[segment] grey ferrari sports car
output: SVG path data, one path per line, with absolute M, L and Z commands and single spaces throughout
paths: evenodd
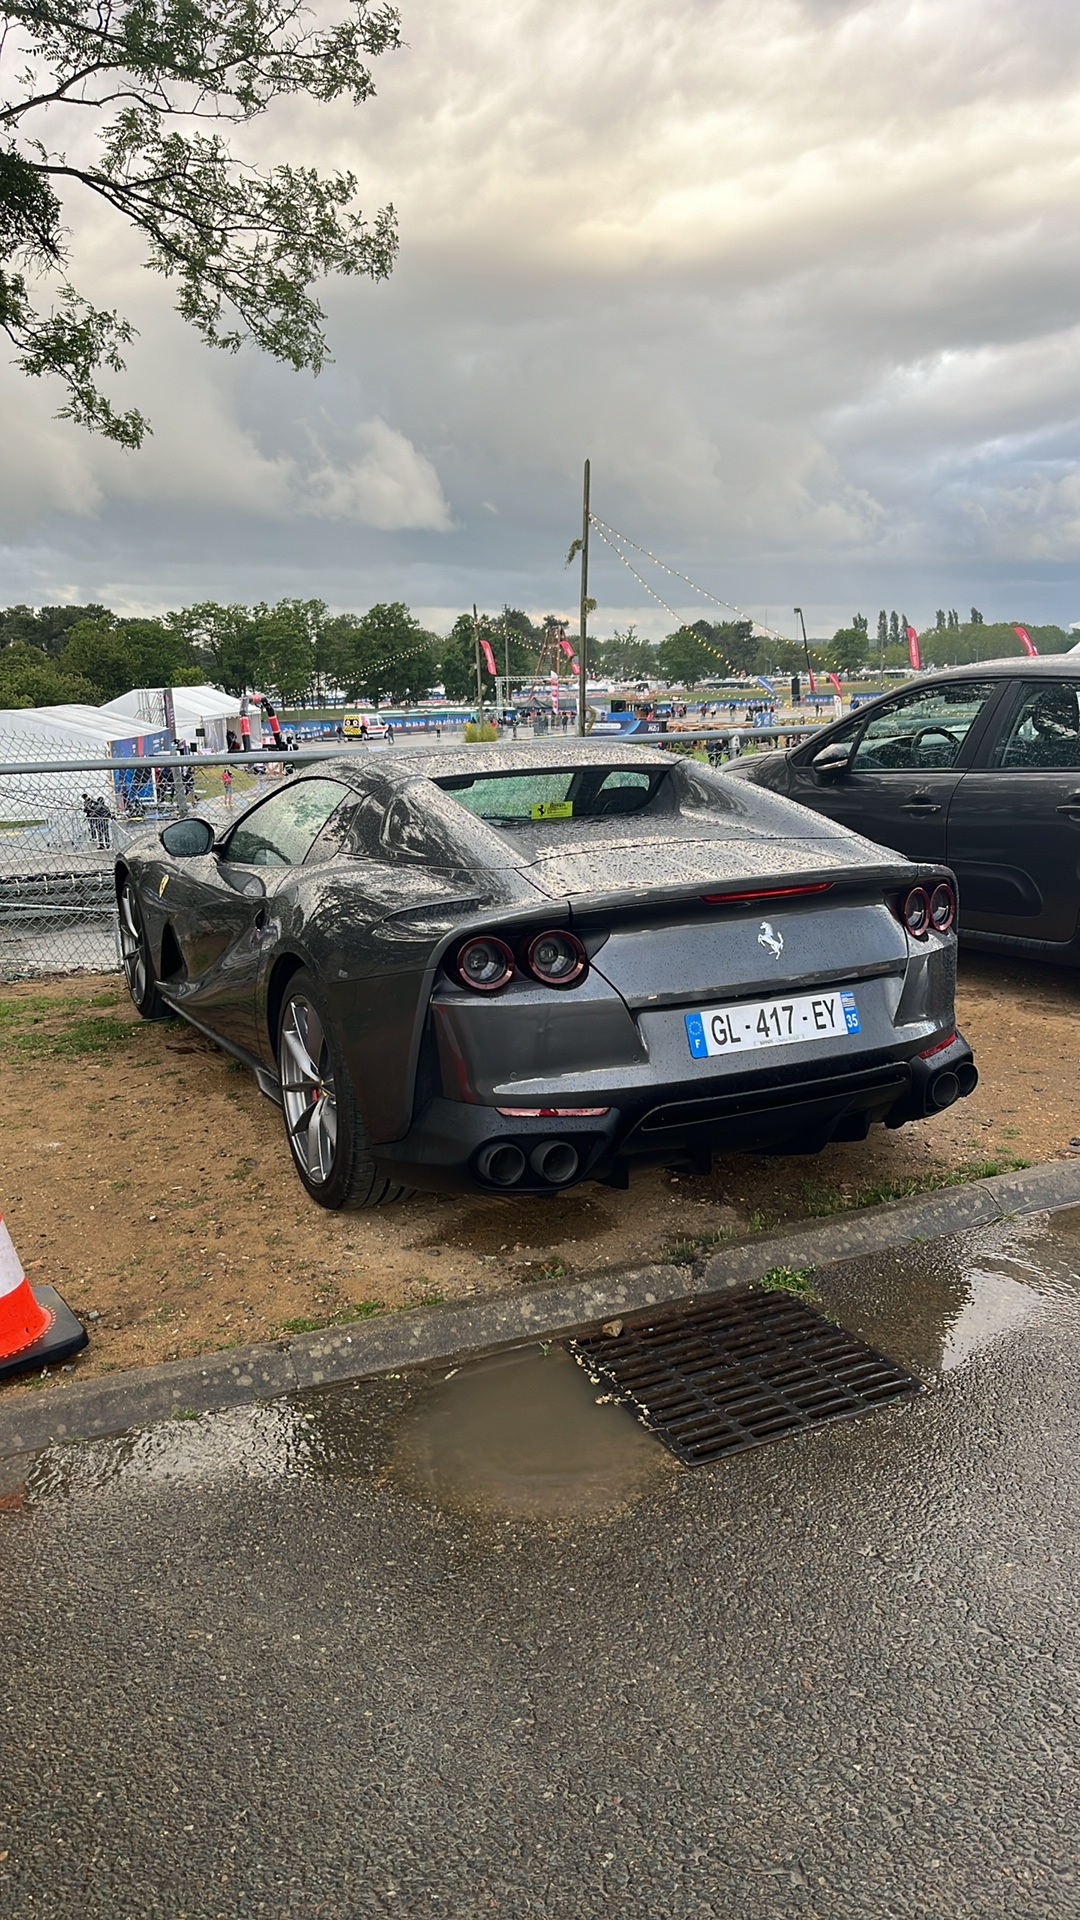
M 182 817 L 123 853 L 116 867 L 122 953 L 129 992 L 144 1017 L 178 1013 L 245 1063 L 283 1108 L 287 1141 L 306 1191 L 324 1207 L 377 1205 L 410 1188 L 550 1195 L 586 1178 L 623 1186 L 635 1160 L 707 1170 L 716 1149 L 804 1152 L 933 1113 L 974 1089 L 977 1072 L 954 1018 L 956 892 L 948 869 L 893 856 L 828 820 L 664 750 L 602 742 L 344 757 L 320 763 L 254 804 L 220 833 L 197 816 Z

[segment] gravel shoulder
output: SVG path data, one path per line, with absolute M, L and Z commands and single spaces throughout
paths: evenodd
M 91 1344 L 75 1368 L 88 1375 L 221 1351 L 294 1332 L 434 1303 L 489 1298 L 540 1281 L 600 1276 L 761 1231 L 955 1180 L 1066 1156 L 1080 1128 L 1074 1061 L 1080 974 L 971 955 L 962 958 L 957 1010 L 982 1074 L 975 1096 L 930 1121 L 806 1158 L 721 1157 L 705 1179 L 653 1169 L 635 1175 L 628 1193 L 588 1185 L 552 1202 L 423 1196 L 375 1214 L 327 1214 L 308 1202 L 292 1173 L 277 1111 L 243 1070 L 184 1024 L 138 1022 L 115 975 L 77 976 L 0 988 L 0 1205 L 31 1280 L 55 1284 L 90 1326 Z M 12 1382 L 1 1393 L 33 1392 L 34 1382 Z

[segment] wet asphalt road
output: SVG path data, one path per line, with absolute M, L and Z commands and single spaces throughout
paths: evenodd
M 725 1916 L 748 1920 L 1080 1915 L 1077 1578 L 1080 1209 L 1056 1219 L 902 1252 L 822 1277 L 823 1302 L 839 1319 L 940 1384 L 920 1400 L 686 1473 L 658 1461 L 629 1505 L 605 1517 L 508 1517 L 458 1509 L 398 1484 L 393 1429 L 429 1404 L 424 1385 L 395 1379 L 50 1454 L 9 1472 L 0 1526 L 4 1744 L 0 1761 L 0 1915 L 88 1920 L 215 1920 L 215 1916 L 510 1916 L 512 1920 Z

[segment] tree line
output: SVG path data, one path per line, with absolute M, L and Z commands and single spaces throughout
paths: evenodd
M 331 613 L 321 600 L 286 599 L 253 607 L 205 602 L 157 617 L 121 617 L 102 605 L 28 607 L 20 604 L 0 611 L 0 708 L 107 701 L 135 687 L 211 683 L 234 695 L 257 686 L 288 707 L 319 705 L 332 689 L 348 699 L 414 704 L 439 684 L 450 701 L 476 700 L 476 633 L 472 614 L 463 612 L 443 637 L 424 627 L 403 602 L 379 603 L 363 613 Z M 629 684 L 661 681 L 687 689 L 726 676 L 800 672 L 806 667 L 803 649 L 792 641 L 756 634 L 749 619 L 715 623 L 702 619 L 652 643 L 631 625 L 589 642 L 589 673 Z M 531 679 L 556 648 L 565 672 L 570 665 L 558 643 L 561 621 L 553 613 L 536 622 L 523 610 L 508 607 L 479 616 L 479 627 L 500 671 L 519 683 Z M 875 637 L 861 613 L 829 641 L 810 644 L 814 669 L 850 673 L 864 667 L 907 665 L 906 615 L 881 613 Z M 919 636 L 924 665 L 961 664 L 1021 650 L 1011 622 L 987 623 L 974 607 L 965 623 L 944 610 Z M 1063 652 L 1076 636 L 1059 627 L 1026 624 L 1039 653 Z M 484 667 L 485 694 L 494 690 Z
M 333 690 L 347 699 L 414 704 L 439 684 L 450 701 L 476 701 L 476 625 L 490 648 L 499 671 L 520 682 L 531 679 L 555 646 L 566 673 L 570 664 L 556 638 L 563 625 L 554 613 L 537 622 L 522 610 L 505 606 L 499 614 L 461 614 L 444 637 L 426 629 L 403 602 L 379 603 L 363 613 L 331 613 L 321 600 L 282 599 L 273 605 L 225 605 L 208 601 L 157 617 L 124 617 L 101 605 L 29 607 L 21 604 L 0 611 L 0 708 L 107 701 L 135 687 L 211 683 L 236 696 L 252 687 L 267 691 L 285 707 L 317 705 Z M 658 649 L 631 629 L 590 645 L 590 670 L 652 680 L 658 672 Z M 485 693 L 493 692 L 490 673 L 483 667 Z

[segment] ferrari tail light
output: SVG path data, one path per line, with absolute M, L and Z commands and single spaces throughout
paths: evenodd
M 950 880 L 934 880 L 888 896 L 888 905 L 909 934 L 916 939 L 926 939 L 931 933 L 946 934 L 954 928 L 957 914 L 957 899 L 955 887 Z
M 908 932 L 915 938 L 925 937 L 929 931 L 931 923 L 931 910 L 930 899 L 924 887 L 918 886 L 911 888 L 901 899 L 901 918 Z
M 934 931 L 941 933 L 947 932 L 954 924 L 956 913 L 956 897 L 953 889 L 947 882 L 942 882 L 934 887 L 930 895 L 929 907 L 930 921 Z
M 514 957 L 512 951 L 502 940 L 488 936 L 472 938 L 463 942 L 454 956 L 453 968 L 457 977 L 463 985 L 475 991 L 487 993 L 497 991 L 506 985 L 514 974 Z
M 445 963 L 452 977 L 471 991 L 489 994 L 501 991 L 518 973 L 546 987 L 563 988 L 573 986 L 588 973 L 588 958 L 584 945 L 575 935 L 555 928 L 535 934 L 511 934 L 509 939 L 494 933 L 477 933 L 463 940 L 448 952 Z
M 544 931 L 530 941 L 525 954 L 526 967 L 536 980 L 547 986 L 567 987 L 580 979 L 587 967 L 587 956 L 583 945 L 574 935 L 561 931 Z

